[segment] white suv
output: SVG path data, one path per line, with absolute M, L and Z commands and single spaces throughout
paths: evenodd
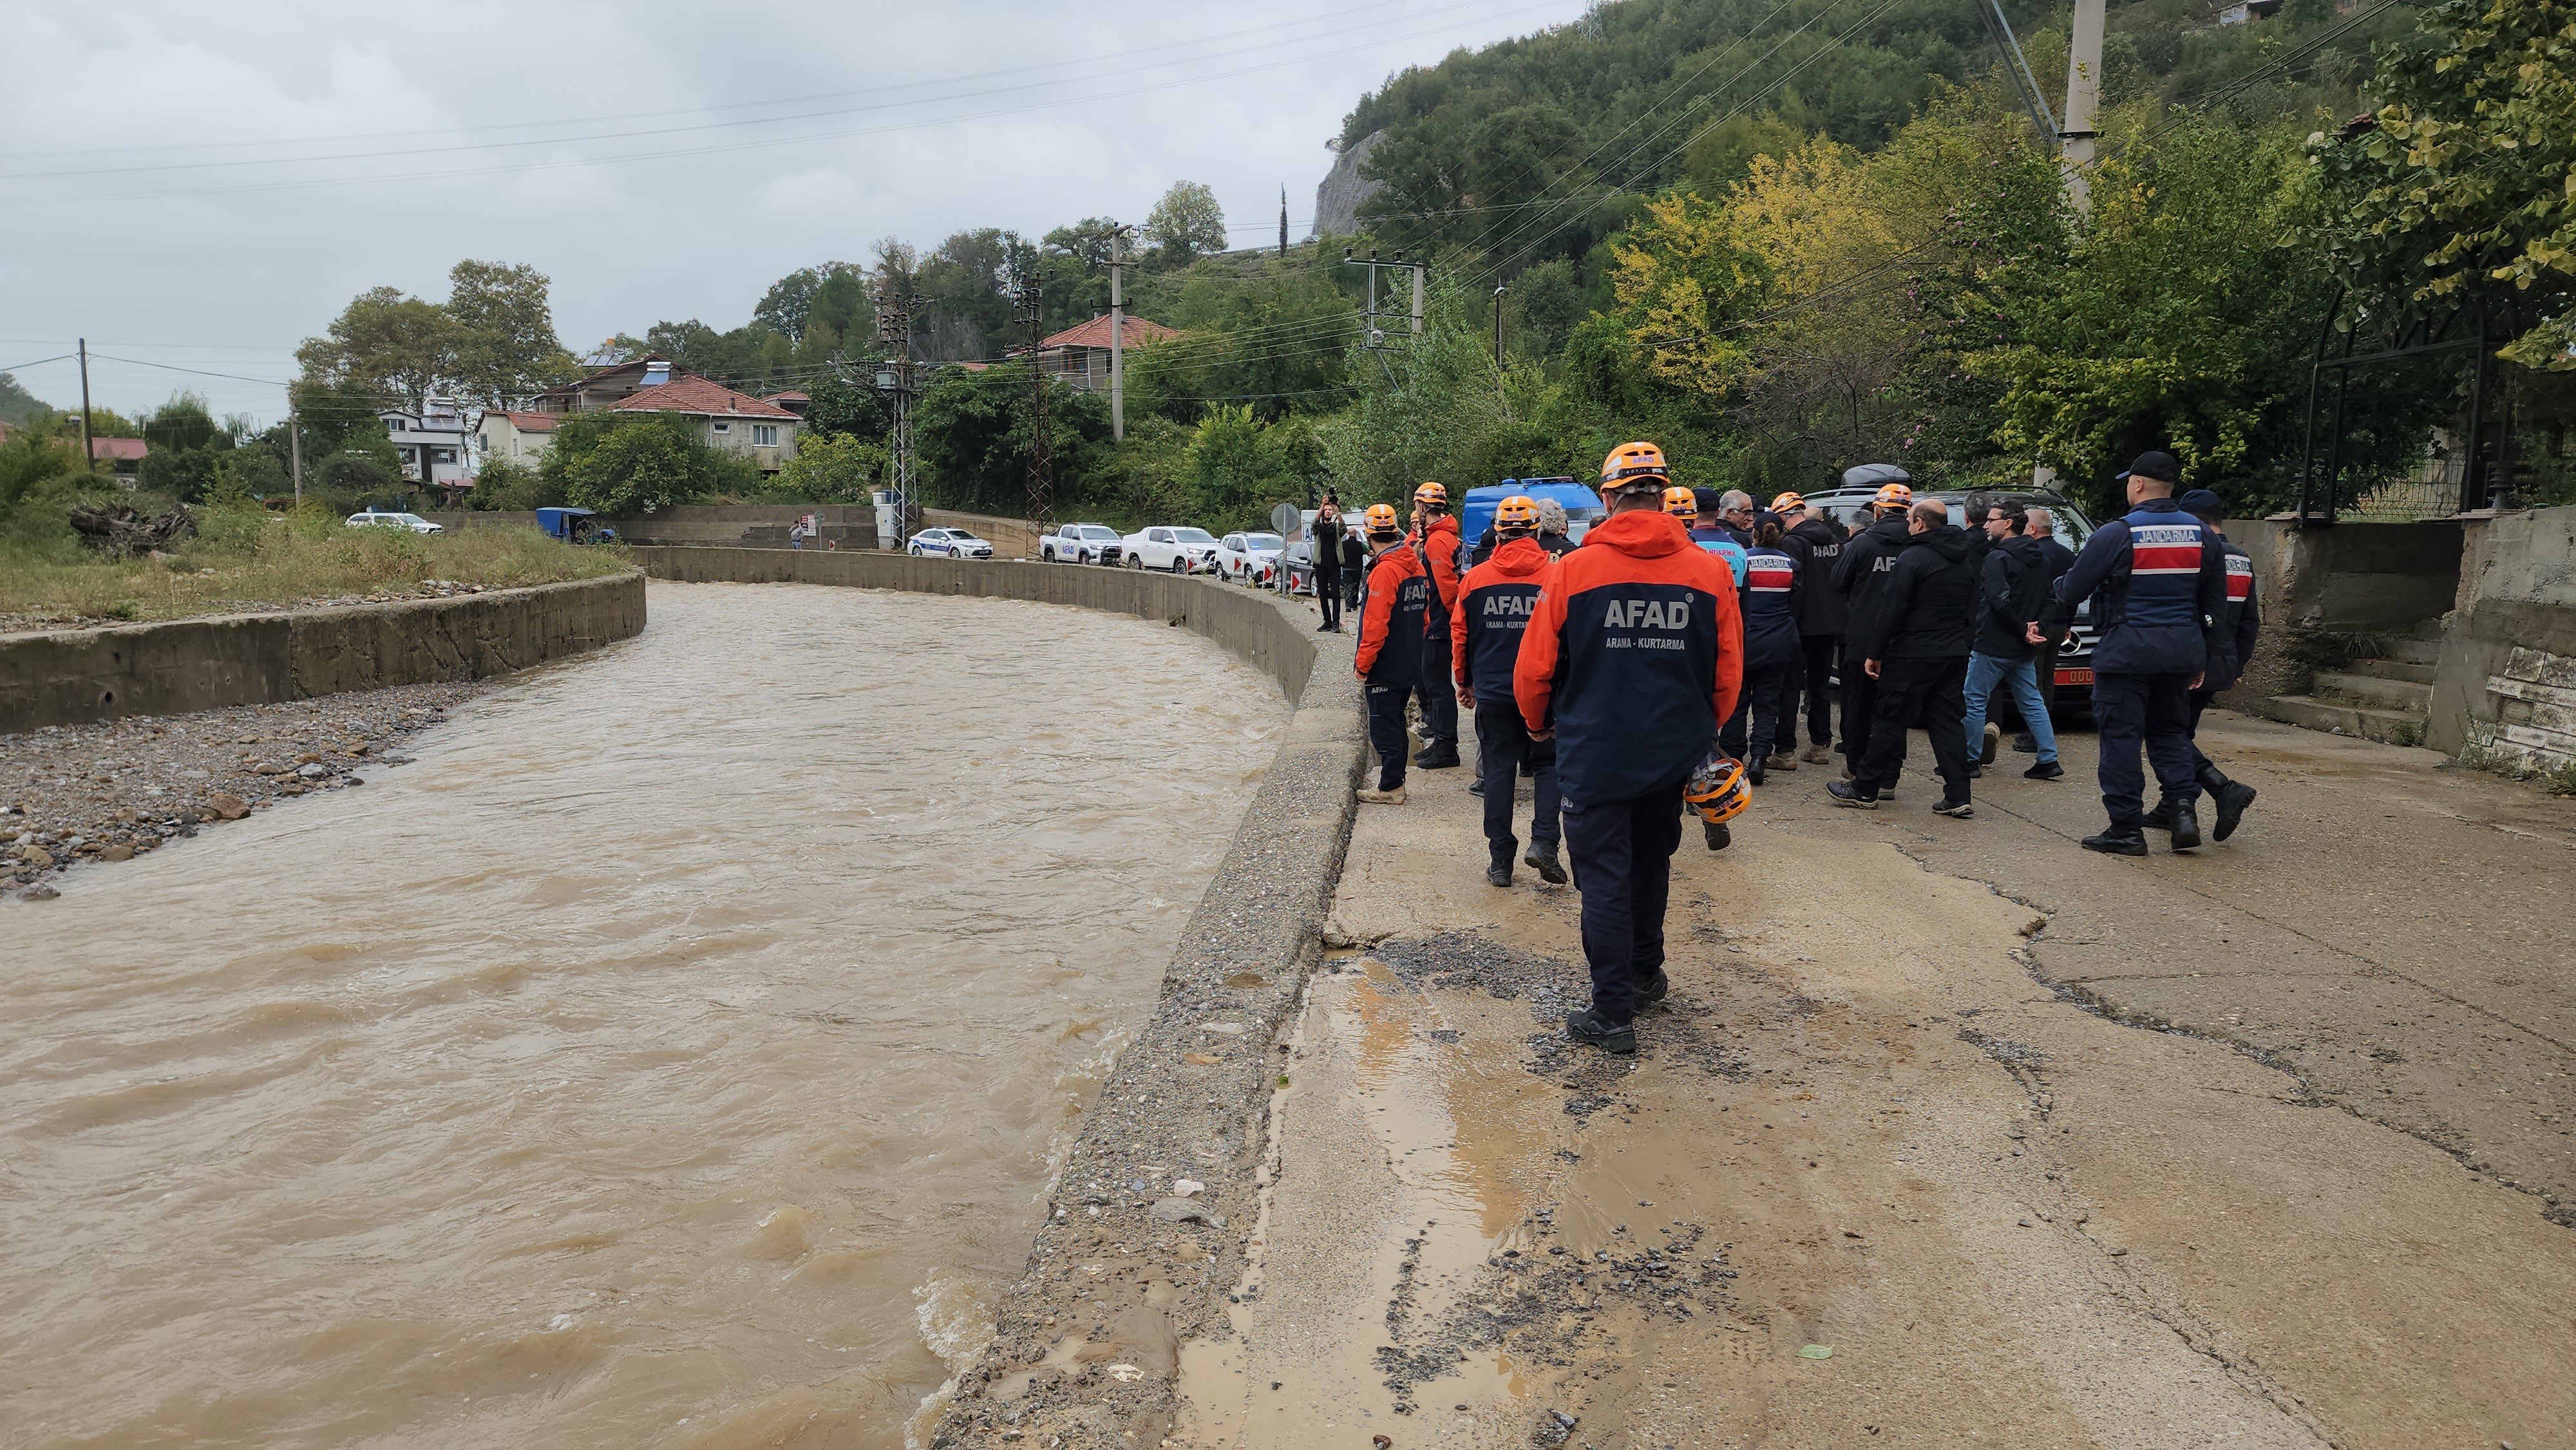
M 444 532 L 443 526 L 408 512 L 380 511 L 369 509 L 348 516 L 345 522 L 348 527 L 386 526 L 406 528 L 417 534 L 439 534 Z
M 1218 539 L 1201 529 L 1177 526 L 1153 526 L 1127 536 L 1121 543 L 1126 562 L 1131 568 L 1165 570 L 1182 574 L 1213 570 L 1218 549 Z

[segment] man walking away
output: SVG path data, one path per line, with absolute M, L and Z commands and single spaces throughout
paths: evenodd
M 1343 526 L 1335 495 L 1327 493 L 1319 505 L 1316 518 L 1309 532 L 1315 591 L 1322 617 L 1318 630 L 1339 632 L 1342 605 L 1341 588 L 1341 557 Z
M 1912 536 L 1908 515 L 1913 503 L 1910 485 L 1893 481 L 1881 487 L 1873 499 L 1873 522 L 1847 542 L 1835 567 L 1833 586 L 1846 600 L 1846 625 L 1841 677 L 1841 717 L 1846 779 L 1858 780 L 1874 722 L 1879 681 L 1860 667 L 1859 641 L 1871 635 L 1877 624 L 1889 572 Z M 1895 779 L 1877 782 L 1877 796 L 1891 792 Z
M 1484 831 L 1491 855 L 1486 878 L 1496 887 L 1510 886 L 1517 843 L 1512 828 L 1515 783 L 1525 765 L 1536 772 L 1529 863 L 1552 885 L 1568 880 L 1559 858 L 1560 827 L 1555 741 L 1533 739 L 1520 713 L 1513 687 L 1513 672 L 1528 623 L 1553 560 L 1535 541 L 1539 512 L 1533 499 L 1515 494 L 1499 503 L 1492 532 L 1500 539 L 1491 559 L 1472 568 L 1461 580 L 1460 600 L 1451 625 L 1459 705 L 1473 712 L 1484 807 Z
M 1569 520 L 1562 504 L 1553 498 L 1539 502 L 1539 533 L 1537 543 L 1553 557 L 1561 556 L 1574 550 L 1578 546 L 1570 537 Z
M 1360 609 L 1368 569 L 1370 552 L 1358 525 L 1351 525 L 1340 537 L 1342 576 L 1345 607 L 1352 610 Z
M 1592 1004 L 1567 1018 L 1568 1037 L 1617 1054 L 1635 1052 L 1634 1016 L 1666 993 L 1664 930 L 1671 857 L 1679 843 L 1683 787 L 1706 758 L 1718 723 L 1732 715 L 1741 680 L 1741 629 L 1732 579 L 1658 504 L 1671 479 L 1660 448 L 1643 442 L 1623 444 L 1604 461 L 1601 489 L 1609 516 L 1590 531 L 1583 547 L 1558 560 L 1542 591 L 1514 666 L 1514 694 L 1533 737 L 1556 735 L 1565 842 L 1581 898 L 1581 936 L 1593 983 Z
M 1370 803 L 1403 804 L 1407 756 L 1406 704 L 1421 682 L 1424 632 L 1432 588 L 1416 553 L 1399 529 L 1392 506 L 1378 503 L 1366 511 L 1365 521 L 1373 551 L 1354 667 L 1365 684 L 1369 739 L 1381 763 L 1377 788 L 1357 791 L 1358 800 Z
M 1902 767 L 1909 721 L 1922 710 L 1944 792 L 1935 813 L 1960 818 L 1973 816 L 1964 731 L 1964 686 L 1970 650 L 1970 616 L 1978 584 L 1967 563 L 1969 549 L 1965 532 L 1948 521 L 1948 505 L 1934 498 L 1913 504 L 1908 515 L 1909 541 L 1888 572 L 1884 598 L 1865 629 L 1852 635 L 1850 651 L 1878 685 L 1867 750 L 1852 780 L 1831 782 L 1827 790 L 1838 804 L 1871 810 Z
M 2144 856 L 2142 746 L 2173 809 L 2170 819 L 2172 848 L 2180 852 L 2202 844 L 2195 806 L 2199 790 L 2190 737 L 2189 694 L 2204 684 L 2211 656 L 2210 637 L 2225 607 L 2225 556 L 2215 537 L 2173 498 L 2180 467 L 2168 453 L 2143 453 L 2121 476 L 2132 511 L 2094 531 L 2055 591 L 2033 633 L 2044 639 L 2062 639 L 2078 602 L 2088 599 L 2099 639 L 2095 648 L 2093 700 L 2100 754 L 2098 775 L 2109 827 L 2081 842 L 2087 850 Z
M 1843 532 L 1795 493 L 1783 493 L 1771 506 L 1789 522 L 1780 545 L 1798 565 L 1797 624 L 1801 659 L 1797 685 L 1805 692 L 1808 742 L 1800 757 L 1813 764 L 1827 760 L 1832 739 L 1830 695 L 1832 675 L 1845 626 L 1847 599 L 1832 583 L 1846 540 Z M 1794 697 L 1787 709 L 1794 726 L 1796 711 Z
M 1722 731 L 1721 748 L 1745 762 L 1749 784 L 1760 787 L 1769 769 L 1795 770 L 1796 721 L 1786 704 L 1801 655 L 1797 620 L 1801 580 L 1794 558 L 1780 546 L 1784 535 L 1775 519 L 1762 522 L 1755 546 L 1747 555 L 1747 574 L 1738 600 L 1745 634 L 1744 700 L 1727 730 L 1741 732 L 1749 721 L 1749 741 L 1739 734 L 1730 742 Z
M 2254 788 L 2226 777 L 2199 748 L 2195 736 L 2203 713 L 2214 696 L 2234 686 L 2250 659 L 2259 633 L 2260 619 L 2252 559 L 2226 538 L 2220 528 L 2221 502 L 2213 490 L 2195 489 L 2183 494 L 2179 503 L 2220 542 L 2226 573 L 2226 598 L 2212 645 L 2208 677 L 2189 697 L 2192 750 L 2198 783 L 2214 802 L 2213 840 L 2227 841 L 2258 794 Z M 2148 825 L 2171 831 L 2173 802 L 2168 797 L 2147 818 Z
M 2073 565 L 2074 552 L 2055 537 L 2055 517 L 2048 508 L 2034 506 L 2026 511 L 2026 532 L 2039 549 L 2046 562 L 2046 574 L 2051 598 L 2056 582 Z M 2056 703 L 2058 644 L 2052 642 L 2039 645 L 2034 663 L 2034 672 L 2039 682 L 2043 706 L 2052 713 Z M 2034 733 L 2026 728 L 2014 736 L 2013 749 L 2020 753 L 2035 753 L 2037 746 Z
M 2039 761 L 2023 775 L 2043 781 L 2063 776 L 2056 740 L 2035 673 L 2038 647 L 2028 640 L 2029 626 L 2037 620 L 2048 592 L 2047 562 L 2035 542 L 2022 533 L 2027 518 L 2018 510 L 1998 509 L 1990 512 L 1986 525 L 1991 544 L 1985 562 L 1966 681 L 1965 746 L 1978 755 L 1977 767 L 1993 765 L 2000 732 L 1988 719 L 1991 697 L 1999 685 L 2008 687 L 2028 730 L 2033 734 Z
M 1449 516 L 1445 485 L 1428 480 L 1415 490 L 1411 537 L 1417 560 L 1433 587 L 1425 623 L 1428 632 L 1423 645 L 1420 707 L 1424 747 L 1412 763 L 1422 769 L 1451 769 L 1462 763 L 1457 748 L 1457 706 L 1452 694 L 1451 619 L 1459 584 L 1460 537 L 1457 522 Z

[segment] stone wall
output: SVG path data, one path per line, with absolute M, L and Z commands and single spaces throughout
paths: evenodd
M 314 697 L 343 691 L 487 677 L 587 650 L 640 633 L 645 621 L 645 578 L 629 574 L 449 598 L 194 619 L 93 630 L 34 633 L 0 638 L 0 733 L 131 715 L 159 715 Z
M 809 547 L 836 546 L 841 549 L 873 549 L 877 544 L 873 505 L 746 505 L 738 506 L 680 506 L 640 516 L 604 519 L 626 543 L 687 544 L 789 548 L 786 530 L 806 513 L 820 514 L 821 535 Z M 452 530 L 502 526 L 535 527 L 534 511 L 440 511 L 421 515 Z
M 2445 753 L 2473 744 L 2532 756 L 2552 765 L 2576 762 L 2576 506 L 2463 519 L 2465 542 L 2462 571 L 2437 666 L 2426 744 Z
M 2269 697 L 2307 694 L 2315 672 L 2305 642 L 2317 634 L 2398 634 L 2448 611 L 2461 582 L 2462 526 L 2450 521 L 2398 524 L 2350 522 L 2302 529 L 2294 518 L 2284 516 L 2260 520 L 2224 520 L 2221 525 L 2230 541 L 2247 552 L 2254 564 L 2264 627 L 2239 686 L 2222 699 L 2227 706 L 2260 714 Z

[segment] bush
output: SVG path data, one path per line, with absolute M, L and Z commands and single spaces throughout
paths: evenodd
M 884 478 L 890 456 L 888 446 L 846 434 L 835 436 L 808 435 L 799 441 L 797 455 L 759 489 L 759 496 L 768 501 L 802 503 L 862 503 Z
M 718 494 L 748 495 L 761 487 L 760 474 L 749 462 L 704 443 L 693 420 L 675 415 L 617 415 L 590 412 L 566 419 L 540 471 L 546 481 L 560 488 L 565 502 L 614 516 L 627 516 L 699 501 Z
M 560 486 L 538 469 L 511 460 L 495 458 L 485 461 L 478 475 L 477 487 L 468 495 L 467 504 L 470 509 L 487 511 L 526 510 L 559 505 L 565 502 Z

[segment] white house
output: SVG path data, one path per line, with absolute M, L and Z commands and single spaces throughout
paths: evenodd
M 563 416 L 555 414 L 494 409 L 484 413 L 477 430 L 486 456 L 536 468 L 550 448 Z
M 467 452 L 471 434 L 464 415 L 455 403 L 431 397 L 422 411 L 384 410 L 378 414 L 399 457 L 402 477 L 408 482 L 461 493 L 473 486 L 474 469 Z

